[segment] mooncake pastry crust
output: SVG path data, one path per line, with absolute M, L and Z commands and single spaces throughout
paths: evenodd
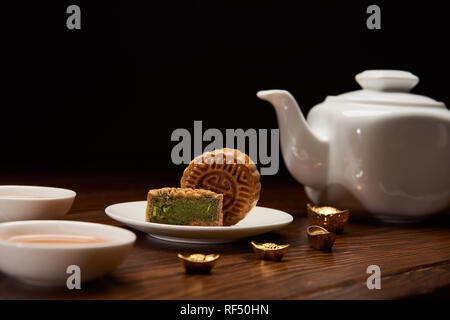
M 151 207 L 151 201 L 152 197 L 167 196 L 169 197 L 180 198 L 199 199 L 203 197 L 208 197 L 219 200 L 217 210 L 217 218 L 213 221 L 209 221 L 193 220 L 187 225 L 196 226 L 223 226 L 223 213 L 222 209 L 223 201 L 223 195 L 214 192 L 209 190 L 200 189 L 169 187 L 164 188 L 156 189 L 149 190 L 147 198 L 146 217 L 146 222 L 151 222 L 151 217 L 150 213 Z
M 255 164 L 247 155 L 236 149 L 224 148 L 204 153 L 192 160 L 188 167 L 184 171 L 180 184 L 184 188 L 204 189 L 213 191 L 217 193 L 223 194 L 223 225 L 233 225 L 243 219 L 247 214 L 256 204 L 259 198 L 261 188 L 260 179 L 260 175 Z
M 166 195 L 172 197 L 180 197 L 184 198 L 197 199 L 206 196 L 217 199 L 223 198 L 222 195 L 209 190 L 201 189 L 186 188 L 168 187 L 157 189 L 148 190 L 148 196 L 161 196 Z

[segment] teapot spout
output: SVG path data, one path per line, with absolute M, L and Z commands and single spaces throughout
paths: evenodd
M 280 130 L 281 148 L 282 154 L 287 167 L 292 176 L 298 181 L 304 185 L 317 189 L 321 189 L 325 186 L 328 172 L 328 155 L 329 145 L 328 141 L 319 137 L 313 132 L 303 116 L 297 103 L 293 97 L 288 91 L 282 90 L 268 90 L 264 91 L 260 91 L 256 94 L 260 99 L 268 101 L 274 106 L 276 113 Z

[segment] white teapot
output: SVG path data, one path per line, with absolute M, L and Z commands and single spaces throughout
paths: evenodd
M 324 102 L 312 108 L 305 120 L 295 100 L 289 92 L 282 90 L 258 91 L 257 96 L 272 103 L 276 111 L 280 132 L 282 155 L 289 171 L 295 179 L 304 185 L 307 195 L 315 204 L 334 206 L 341 209 L 350 209 L 353 215 L 368 214 L 384 221 L 398 221 L 419 220 L 427 216 L 444 210 L 450 206 L 450 112 L 443 103 L 424 96 L 408 93 L 420 80 L 409 72 L 393 70 L 369 70 L 356 75 L 356 80 L 363 89 L 335 96 L 328 96 Z

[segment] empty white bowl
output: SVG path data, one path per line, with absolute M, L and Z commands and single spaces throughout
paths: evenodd
M 0 271 L 23 282 L 38 285 L 51 286 L 60 285 L 65 286 L 72 273 L 67 273 L 68 267 L 74 265 L 79 267 L 81 272 L 81 282 L 89 281 L 111 272 L 124 260 L 137 238 L 134 233 L 122 228 L 94 223 L 71 221 L 19 221 L 0 223 Z M 11 242 L 11 237 L 37 234 L 56 235 L 72 235 L 93 237 L 103 239 L 107 242 L 94 244 L 42 244 Z
M 65 215 L 70 210 L 76 195 L 74 191 L 60 188 L 33 186 L 9 185 L 0 186 L 0 222 L 8 221 L 29 220 L 59 219 Z

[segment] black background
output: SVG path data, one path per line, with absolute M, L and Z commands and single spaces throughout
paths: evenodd
M 416 318 L 420 315 L 427 315 L 432 310 L 437 313 L 444 313 L 449 300 L 422 300 L 415 299 L 413 300 L 376 300 L 366 301 L 360 300 L 356 301 L 292 300 L 266 300 L 262 301 L 248 300 L 220 300 L 216 301 L 206 300 L 144 300 L 114 300 L 94 301 L 90 300 L 38 301 L 34 300 L 20 301 L 14 300 L 0 301 L 0 306 L 3 311 L 10 310 L 21 317 L 38 314 L 45 314 L 47 319 L 61 319 L 62 314 L 69 313 L 72 319 L 84 318 L 88 315 L 95 318 L 121 319 L 130 317 L 130 310 L 135 314 L 147 314 L 151 309 L 151 315 L 172 319 L 297 319 L 305 317 L 315 317 L 319 310 L 322 317 L 336 319 L 360 320 L 363 313 L 365 319 L 382 319 L 388 313 L 395 313 L 410 318 Z M 216 312 L 211 318 L 199 315 L 180 315 L 180 309 L 188 304 L 192 306 L 213 307 L 224 310 L 224 304 L 247 305 L 269 305 L 269 315 L 233 315 Z
M 449 82 L 448 15 L 443 2 L 422 1 L 418 2 L 402 1 L 379 2 L 369 1 L 166 1 L 157 3 L 130 1 L 39 1 L 2 4 L 1 31 L 2 68 L 1 137 L 0 170 L 72 170 L 135 169 L 140 170 L 169 169 L 175 167 L 170 160 L 170 152 L 175 143 L 170 141 L 172 131 L 180 127 L 193 131 L 193 120 L 203 120 L 203 128 L 277 128 L 275 113 L 269 104 L 256 98 L 256 91 L 263 89 L 280 88 L 290 90 L 297 99 L 304 113 L 328 95 L 359 89 L 353 76 L 366 69 L 384 68 L 408 70 L 419 76 L 421 81 L 414 91 L 449 104 Z M 366 29 L 366 9 L 371 3 L 381 6 L 382 30 Z M 81 6 L 81 30 L 68 30 L 66 26 L 66 9 L 71 3 Z

